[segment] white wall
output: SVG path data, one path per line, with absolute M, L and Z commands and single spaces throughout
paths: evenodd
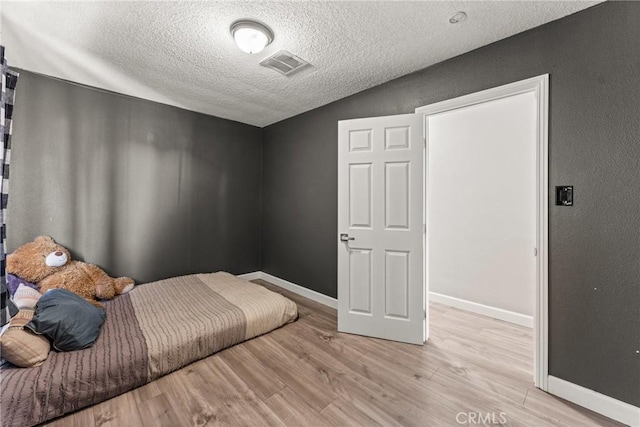
M 519 95 L 431 116 L 428 125 L 428 141 L 429 147 L 427 195 L 429 278 L 429 291 L 529 316 L 533 314 L 535 306 L 535 211 L 536 167 L 535 163 L 536 123 L 536 100 L 533 92 Z

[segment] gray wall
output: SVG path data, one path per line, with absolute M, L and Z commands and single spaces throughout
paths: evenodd
M 182 274 L 225 270 L 235 274 L 259 270 L 260 234 L 261 148 L 262 130 L 255 127 L 137 99 L 83 87 L 20 70 L 15 106 L 8 223 L 8 247 L 9 251 L 41 234 L 48 234 L 70 249 L 75 256 L 98 265 L 113 275 L 129 275 L 140 283 Z
M 635 405 L 640 406 L 640 322 L 640 89 L 640 2 L 608 2 L 572 16 L 532 30 L 265 128 L 263 159 L 262 270 L 330 296 L 336 297 L 337 257 L 337 120 L 407 113 L 420 106 L 547 73 L 551 74 L 550 117 L 550 186 L 571 184 L 575 186 L 575 207 L 550 207 L 550 374 Z

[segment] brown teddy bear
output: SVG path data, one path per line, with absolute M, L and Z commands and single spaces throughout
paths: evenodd
M 109 276 L 101 269 L 94 265 L 78 261 L 71 260 L 71 256 L 68 250 L 57 243 L 49 236 L 40 236 L 33 241 L 22 246 L 7 256 L 6 271 L 24 280 L 38 285 L 40 293 L 44 294 L 47 290 L 57 288 L 66 289 L 79 295 L 94 305 L 102 308 L 102 304 L 96 299 L 112 299 L 117 295 L 130 291 L 134 286 L 134 281 L 128 277 L 113 278 Z

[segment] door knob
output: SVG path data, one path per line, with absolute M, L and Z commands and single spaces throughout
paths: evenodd
M 356 239 L 353 237 L 351 237 L 347 234 L 346 233 L 342 233 L 341 235 L 340 233 L 340 241 L 345 242 L 352 241 Z

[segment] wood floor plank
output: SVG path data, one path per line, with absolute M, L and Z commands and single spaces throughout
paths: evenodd
M 147 384 L 135 390 L 137 392 L 133 395 L 137 403 L 140 404 L 144 402 L 149 399 L 156 397 L 163 393 L 163 390 L 161 386 L 162 382 L 155 381 Z
M 142 425 L 142 420 L 139 415 L 138 409 L 138 405 L 133 395 L 128 394 L 124 394 L 111 399 L 107 401 L 88 409 L 93 409 L 94 421 L 94 426 L 117 427 L 126 424 L 132 423 Z
M 248 425 L 259 420 L 261 425 L 268 426 L 284 426 L 280 420 L 264 403 L 219 356 L 206 363 L 198 363 L 194 368 L 194 373 L 202 378 L 209 386 L 208 399 L 222 402 L 233 418 L 233 425 Z
M 423 353 L 417 354 L 396 349 L 397 350 L 392 352 L 380 350 L 367 352 L 362 360 L 369 360 L 374 363 L 387 369 L 391 369 L 396 375 L 404 376 L 410 379 L 430 378 L 440 367 L 444 366 L 443 362 L 434 358 L 428 357 Z
M 327 329 L 322 329 L 307 322 L 293 325 L 289 328 L 281 328 L 275 336 L 285 335 L 297 342 L 300 347 L 308 346 L 310 345 L 322 348 L 327 351 L 339 357 L 351 359 L 359 359 L 368 349 L 354 346 L 350 338 L 336 332 L 327 332 Z
M 179 426 L 184 420 L 184 414 L 180 409 L 176 407 L 172 398 L 168 397 L 167 393 L 163 393 L 147 400 L 137 408 L 142 422 L 141 426 L 168 427 Z M 131 425 L 127 423 L 126 425 Z
M 77 417 L 75 417 L 74 422 L 74 427 L 93 427 L 97 425 L 96 422 L 93 409 L 94 408 L 90 407 L 86 408 L 78 413 Z M 123 407 L 122 414 L 126 411 Z M 135 413 L 133 418 L 135 421 Z
M 444 304 L 434 302 L 430 302 L 429 308 L 430 314 L 439 313 L 444 313 L 450 310 L 451 307 Z
M 535 388 L 529 388 L 524 405 L 527 409 L 533 409 L 537 412 L 543 412 L 549 417 L 553 419 L 559 425 L 601 426 L 613 426 L 618 424 L 598 414 L 585 410 L 577 405 L 554 396 Z
M 226 362 L 230 367 L 254 392 L 258 397 L 264 400 L 285 388 L 287 385 L 271 372 L 265 369 L 263 362 L 243 346 L 235 346 L 220 353 L 220 358 Z
M 620 424 L 533 388 L 533 333 L 529 329 L 436 303 L 430 305 L 431 338 L 425 347 L 337 332 L 337 319 L 335 310 L 262 281 L 257 282 L 293 300 L 298 305 L 300 316 L 296 322 L 202 360 L 121 396 L 51 422 L 54 426 L 127 426 L 131 425 L 222 426 L 377 426 L 458 426 L 466 413 L 505 415 L 509 426 L 616 426 Z
M 304 400 L 300 399 L 299 394 L 288 388 L 285 389 L 273 395 L 264 402 L 285 425 L 290 427 L 309 426 L 316 426 L 321 427 L 329 424 L 328 420 L 324 419 L 319 412 L 307 404 Z
M 211 393 L 211 389 L 207 383 L 194 368 L 201 361 L 182 369 L 162 378 L 157 381 L 162 381 L 161 385 L 172 398 L 174 406 L 179 407 L 182 415 L 183 424 L 191 426 L 230 425 L 233 421 L 233 417 L 222 401 L 216 399 L 212 399 Z
M 495 323 L 487 325 L 483 327 L 482 335 L 501 336 L 513 343 L 523 344 L 529 347 L 533 344 L 534 336 L 533 329 L 517 325 L 502 322 L 500 323 Z
M 455 337 L 449 337 L 449 338 L 433 346 L 433 353 L 438 353 L 442 356 L 452 355 L 464 365 L 471 365 L 487 371 L 500 371 L 503 376 L 513 379 L 515 381 L 520 381 L 528 387 L 533 382 L 533 368 L 532 361 L 518 361 L 511 358 L 502 357 L 498 352 L 483 352 L 484 348 L 480 348 L 473 343 L 463 338 Z
M 93 427 L 96 425 L 93 411 L 94 407 L 88 407 L 73 414 L 74 416 L 70 419 L 63 417 L 55 419 L 45 424 L 45 425 L 50 426 L 60 426 L 83 427 Z
M 337 426 L 346 426 L 350 425 L 375 427 L 378 426 L 382 426 L 382 424 L 378 423 L 365 412 L 357 408 L 352 404 L 340 398 L 338 398 L 322 410 L 320 413 L 322 420 L 329 424 Z
M 285 349 L 272 337 L 263 336 L 259 339 L 246 343 L 249 350 L 256 356 L 261 355 L 264 365 L 270 369 L 279 379 L 287 384 L 288 388 L 297 393 L 300 398 L 317 411 L 321 410 L 338 397 L 324 382 L 322 374 L 318 372 L 293 353 Z
M 513 401 L 519 403 L 523 402 L 527 392 L 527 385 L 520 381 L 516 381 L 509 377 L 501 375 L 499 371 L 492 371 L 476 367 L 470 364 L 459 363 L 449 358 L 450 364 L 439 370 L 439 374 L 447 377 L 460 376 L 474 385 L 474 387 L 484 391 Z

